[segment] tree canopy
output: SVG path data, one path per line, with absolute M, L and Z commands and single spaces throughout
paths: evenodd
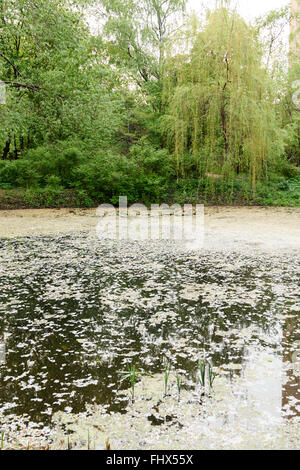
M 244 179 L 251 183 L 252 192 L 272 175 L 298 175 L 296 166 L 300 164 L 300 133 L 299 108 L 294 104 L 295 84 L 299 78 L 299 59 L 290 57 L 283 38 L 292 16 L 288 9 L 273 11 L 250 25 L 226 2 L 199 18 L 187 14 L 185 0 L 7 0 L 0 0 L 0 81 L 6 85 L 6 104 L 0 104 L 0 188 L 27 187 L 45 187 L 76 188 L 86 192 L 94 200 L 103 198 L 114 199 L 121 192 L 130 193 L 133 200 L 148 198 L 163 199 L 170 196 L 175 187 L 195 188 L 210 185 L 215 178 L 233 182 Z M 100 27 L 90 29 L 91 23 Z

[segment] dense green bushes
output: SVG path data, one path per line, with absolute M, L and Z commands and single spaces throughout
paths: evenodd
M 270 172 L 269 179 L 258 183 L 255 192 L 251 189 L 248 174 L 230 179 L 212 177 L 194 178 L 192 170 L 186 178 L 176 178 L 173 157 L 165 150 L 155 148 L 145 139 L 141 139 L 138 143 L 132 146 L 128 154 L 117 153 L 107 150 L 99 151 L 93 154 L 84 152 L 80 143 L 61 142 L 53 146 L 44 146 L 33 149 L 24 154 L 23 158 L 13 161 L 0 161 L 0 190 L 11 190 L 15 187 L 15 203 L 9 200 L 9 193 L 4 192 L 5 200 L 0 201 L 0 207 L 43 207 L 95 206 L 99 203 L 106 202 L 117 204 L 120 195 L 127 195 L 129 203 L 140 201 L 147 204 L 167 202 L 180 204 L 202 202 L 220 204 L 240 203 L 270 205 L 299 205 L 300 197 L 300 178 L 298 169 L 286 161 L 282 161 L 281 166 Z
M 52 208 L 59 208 L 64 207 L 68 208 L 79 207 L 91 207 L 95 204 L 93 202 L 84 191 L 77 191 L 61 189 L 45 188 L 36 188 L 34 189 L 26 189 L 0 190 L 0 209 L 7 209 Z
M 173 160 L 166 150 L 156 149 L 144 140 L 132 147 L 128 155 L 113 153 L 108 150 L 99 151 L 94 154 L 85 154 L 79 149 L 73 146 L 68 147 L 66 143 L 61 143 L 54 146 L 43 146 L 27 152 L 21 159 L 14 161 L 0 161 L 0 189 L 8 189 L 17 188 L 53 190 L 72 189 L 78 191 L 83 191 L 94 201 L 117 202 L 119 195 L 127 194 L 129 201 L 146 200 L 155 202 L 166 196 L 167 188 L 174 173 Z
M 73 169 L 80 163 L 82 156 L 79 150 L 75 148 L 69 147 L 64 143 L 54 147 L 41 147 L 28 151 L 23 158 L 11 161 L 0 161 L 0 187 L 27 187 L 46 187 L 50 182 L 50 186 L 58 186 L 68 187 L 71 183 Z
M 282 206 L 300 207 L 300 178 L 287 179 L 277 176 L 271 181 L 258 184 L 257 191 L 252 193 L 248 178 L 233 181 L 202 179 L 183 179 L 168 181 L 158 176 L 152 177 L 144 175 L 140 179 L 134 181 L 129 192 L 124 177 L 121 182 L 124 186 L 124 190 L 117 183 L 114 188 L 106 187 L 106 191 L 97 192 L 94 185 L 86 189 L 67 189 L 56 186 L 56 176 L 49 177 L 49 180 L 53 179 L 53 187 L 48 183 L 44 188 L 34 187 L 26 189 L 0 189 L 0 209 L 27 208 L 90 207 L 94 207 L 103 202 L 118 204 L 119 195 L 127 195 L 130 204 L 139 201 L 148 205 L 155 203 L 183 204 L 188 203 L 203 203 L 207 205 L 216 204 Z
M 297 63 L 288 69 L 283 58 L 269 56 L 271 50 L 276 49 L 272 29 L 277 27 L 277 20 L 289 18 L 288 12 L 271 15 L 256 25 L 249 25 L 231 8 L 222 7 L 202 18 L 189 21 L 185 16 L 172 33 L 174 16 L 184 13 L 185 0 L 115 2 L 97 1 L 107 11 L 106 24 L 98 35 L 90 34 L 84 10 L 73 8 L 68 0 L 34 2 L 34 8 L 24 8 L 24 0 L 5 2 L 5 14 L 0 15 L 0 28 L 3 32 L 0 55 L 0 80 L 6 82 L 6 100 L 0 107 L 0 183 L 1 197 L 7 200 L 10 191 L 16 195 L 16 204 L 32 207 L 51 207 L 67 205 L 96 205 L 100 202 L 117 203 L 120 195 L 126 195 L 130 203 L 141 201 L 147 203 L 175 202 L 299 204 L 298 180 L 299 150 L 299 113 L 292 98 L 299 75 Z

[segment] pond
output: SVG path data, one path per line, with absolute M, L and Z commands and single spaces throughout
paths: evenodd
M 68 445 L 80 448 L 89 445 L 102 449 L 108 437 L 116 448 L 244 448 L 296 447 L 299 441 L 300 391 L 299 383 L 300 313 L 299 284 L 300 277 L 299 256 L 295 253 L 278 255 L 184 249 L 178 244 L 170 242 L 117 242 L 100 240 L 90 233 L 80 233 L 0 239 L 0 427 L 9 442 L 47 442 L 56 447 Z M 134 389 L 125 373 L 128 367 L 137 367 Z M 201 365 L 206 367 L 205 384 L 201 383 Z

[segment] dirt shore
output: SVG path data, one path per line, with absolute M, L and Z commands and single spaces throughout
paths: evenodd
M 294 208 L 232 207 L 206 207 L 205 212 L 205 249 L 226 249 L 242 251 L 247 250 L 271 251 L 278 250 L 288 251 L 300 249 L 300 209 Z M 73 233 L 77 231 L 87 231 L 94 232 L 98 219 L 95 209 L 38 209 L 34 210 L 22 210 L 0 211 L 0 238 L 10 238 L 35 235 L 46 235 L 64 233 Z

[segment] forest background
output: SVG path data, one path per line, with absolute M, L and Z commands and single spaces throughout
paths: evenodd
M 20 0 L 0 0 L 0 208 L 75 207 L 91 207 L 103 202 L 118 203 L 119 196 L 127 195 L 129 202 L 158 203 L 190 203 L 300 206 L 300 81 L 299 2 L 271 12 L 249 23 L 241 17 L 228 1 L 217 1 L 214 10 L 204 9 L 199 15 L 186 13 L 186 0 Z M 290 40 L 286 41 L 286 30 L 291 30 Z

